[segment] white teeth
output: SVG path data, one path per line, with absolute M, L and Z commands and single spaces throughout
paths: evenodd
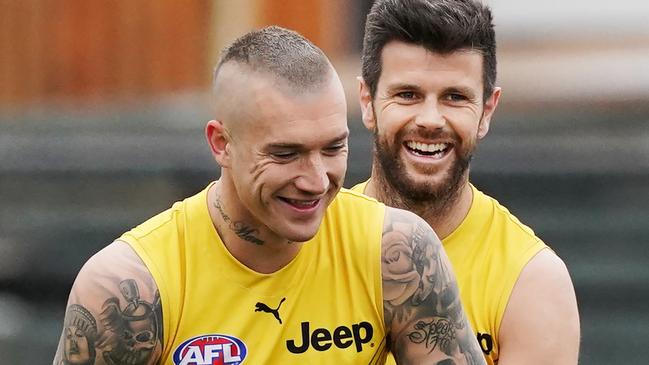
M 307 207 L 312 206 L 316 204 L 318 200 L 307 200 L 309 201 L 299 200 L 287 199 L 288 202 L 294 205 L 298 206 Z
M 448 144 L 444 143 L 428 144 L 421 143 L 419 142 L 409 141 L 408 143 L 407 141 L 407 146 L 412 149 L 424 152 L 439 152 L 447 148 Z

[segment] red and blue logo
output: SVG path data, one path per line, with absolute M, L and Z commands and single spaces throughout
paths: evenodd
M 173 355 L 174 364 L 179 365 L 239 365 L 243 362 L 247 354 L 247 349 L 245 344 L 238 338 L 231 336 L 219 334 L 209 334 L 195 337 L 185 341 L 177 347 Z

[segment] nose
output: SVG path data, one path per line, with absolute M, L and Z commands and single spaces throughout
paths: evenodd
M 431 129 L 438 129 L 443 127 L 446 122 L 443 114 L 439 108 L 435 99 L 431 99 L 421 104 L 421 107 L 415 119 L 415 125 L 422 128 Z
M 295 184 L 298 189 L 304 192 L 314 195 L 320 195 L 325 193 L 329 186 L 330 182 L 325 165 L 320 154 L 315 154 L 303 160 L 301 168 L 300 174 L 295 181 Z

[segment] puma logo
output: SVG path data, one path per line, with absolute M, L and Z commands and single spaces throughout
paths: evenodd
M 264 303 L 260 302 L 257 302 L 255 306 L 255 312 L 260 312 L 272 313 L 275 318 L 277 319 L 280 324 L 282 324 L 282 321 L 279 314 L 279 309 L 286 298 L 282 298 L 279 303 L 276 309 L 273 309 Z

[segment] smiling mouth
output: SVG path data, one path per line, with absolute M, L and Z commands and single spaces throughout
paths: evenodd
M 281 197 L 279 197 L 279 199 L 288 204 L 298 209 L 308 209 L 313 208 L 318 205 L 320 199 L 310 200 L 300 200 L 292 199 Z
M 438 158 L 442 157 L 451 149 L 451 145 L 447 143 L 438 143 L 428 144 L 419 142 L 409 141 L 403 144 L 408 151 L 416 155 L 423 156 Z

